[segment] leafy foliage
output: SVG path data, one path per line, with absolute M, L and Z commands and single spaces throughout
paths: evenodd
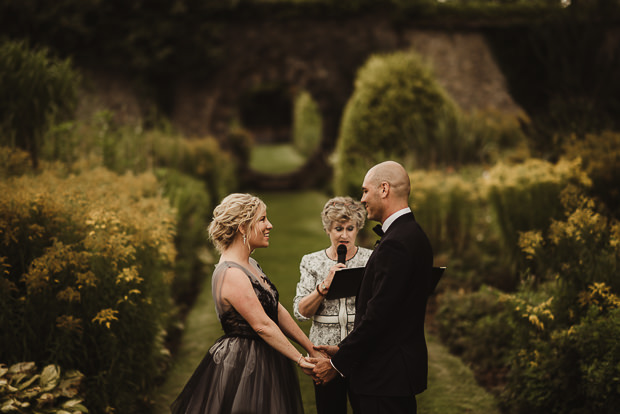
M 620 226 L 617 220 L 604 216 L 580 188 L 569 185 L 557 197 L 561 203 L 563 218 L 552 219 L 546 229 L 522 232 L 519 239 L 519 245 L 531 266 L 524 276 L 517 292 L 490 296 L 483 290 L 472 294 L 447 295 L 439 313 L 441 334 L 453 348 L 474 365 L 474 369 L 483 373 L 497 370 L 507 372 L 505 387 L 499 394 L 505 411 L 509 413 L 612 413 L 620 400 L 620 369 L 619 334 L 620 286 L 618 282 L 618 259 L 620 255 Z M 502 342 L 502 353 L 491 361 L 484 358 L 484 351 L 495 350 L 501 345 L 494 340 Z M 493 330 L 501 325 L 503 329 Z
M 293 142 L 297 150 L 302 154 L 306 156 L 310 155 L 317 149 L 322 137 L 322 121 L 317 104 L 309 93 L 304 91 L 297 96 L 294 103 L 294 112 L 293 116 L 294 120 Z
M 38 372 L 33 362 L 21 362 L 8 367 L 0 363 L 0 412 L 9 412 L 43 414 L 70 414 L 89 413 L 88 409 L 82 404 L 83 399 L 79 394 L 79 387 L 84 377 L 79 371 L 69 371 L 61 374 L 60 368 L 56 365 L 48 365 Z
M 474 243 L 477 235 L 477 221 L 482 209 L 482 204 L 481 194 L 475 179 L 468 179 L 457 173 L 448 173 L 440 171 L 427 171 L 419 170 L 410 174 L 411 186 L 412 190 L 409 203 L 416 215 L 416 219 L 422 226 L 429 237 L 434 250 L 438 252 L 449 250 L 452 255 L 459 256 Z
M 600 134 L 586 134 L 583 140 L 574 135 L 565 144 L 565 156 L 571 159 L 580 158 L 584 169 L 592 181 L 590 194 L 598 200 L 603 202 L 606 207 L 616 218 L 620 220 L 620 189 L 617 185 L 620 181 L 620 132 L 605 131 Z
M 201 268 L 202 262 L 198 255 L 207 246 L 206 230 L 211 214 L 210 206 L 212 202 L 203 182 L 175 170 L 162 168 L 154 172 L 162 188 L 163 195 L 169 200 L 176 213 L 176 224 L 175 245 L 177 253 L 175 264 L 175 277 L 172 286 L 173 297 L 179 302 L 181 306 L 185 306 L 189 298 L 193 297 L 195 288 L 203 282 L 206 276 Z
M 455 116 L 456 107 L 436 81 L 431 72 L 418 55 L 412 53 L 398 52 L 390 55 L 372 56 L 359 71 L 355 84 L 355 90 L 345 109 L 336 151 L 335 180 L 335 193 L 354 195 L 359 193 L 360 180 L 370 166 L 386 159 L 400 160 L 409 165 L 416 162 L 428 166 L 432 161 L 432 154 L 436 151 L 437 129 L 440 119 L 449 119 Z
M 494 211 L 502 236 L 505 250 L 510 253 L 509 260 L 516 263 L 520 258 L 518 246 L 519 232 L 538 229 L 543 230 L 547 228 L 552 219 L 560 219 L 564 211 L 559 196 L 563 188 L 570 183 L 584 187 L 590 185 L 590 181 L 580 168 L 579 161 L 570 161 L 562 160 L 556 164 L 538 159 L 528 159 L 526 162 L 514 165 L 499 163 L 490 169 L 484 183 L 487 198 Z
M 489 111 L 479 111 L 467 114 L 462 113 L 436 80 L 429 67 L 414 53 L 398 52 L 390 55 L 379 55 L 371 57 L 359 71 L 355 85 L 355 90 L 345 109 L 335 155 L 335 169 L 334 186 L 337 193 L 357 195 L 360 182 L 368 168 L 377 163 L 389 159 L 397 160 L 410 169 L 432 169 L 443 168 L 453 170 L 467 165 L 480 164 L 492 164 L 512 151 L 512 157 L 521 152 L 521 157 L 527 154 L 523 148 L 524 137 L 515 119 Z
M 602 0 L 598 1 L 573 1 L 575 6 L 547 21 L 521 26 L 490 29 L 487 38 L 506 77 L 511 94 L 527 113 L 530 121 L 524 125 L 532 149 L 537 156 L 555 160 L 559 158 L 563 141 L 573 134 L 583 138 L 587 133 L 598 134 L 605 130 L 618 130 L 620 83 L 616 75 L 620 69 L 620 53 L 613 30 L 603 22 L 618 13 L 620 7 L 617 1 Z
M 490 387 L 496 386 L 503 382 L 509 360 L 513 334 L 507 327 L 509 316 L 506 310 L 506 306 L 500 301 L 501 291 L 488 287 L 483 287 L 474 293 L 456 292 L 448 292 L 442 297 L 440 310 L 437 315 L 437 323 L 441 340 L 447 345 L 450 350 L 471 365 L 479 381 Z
M 0 190 L 4 195 L 0 201 L 0 346 L 4 360 L 10 363 L 32 360 L 78 370 L 86 376 L 86 400 L 93 411 L 102 412 L 109 406 L 130 411 L 148 402 L 162 363 L 167 358 L 163 346 L 163 332 L 171 306 L 169 288 L 172 276 L 170 271 L 175 255 L 174 241 L 175 217 L 167 201 L 160 195 L 158 182 L 151 173 L 119 176 L 102 168 L 87 171 L 78 175 L 67 175 L 64 170 L 49 167 L 43 175 L 27 175 L 0 181 Z
M 620 224 L 617 220 L 609 219 L 596 210 L 594 202 L 569 186 L 559 197 L 565 206 L 565 219 L 552 221 L 546 234 L 539 231 L 526 232 L 521 235 L 519 244 L 530 260 L 533 275 L 543 281 L 557 281 L 557 296 L 554 301 L 553 313 L 559 321 L 566 324 L 575 322 L 584 316 L 585 309 L 575 308 L 574 304 L 583 301 L 583 295 L 597 283 L 602 283 L 609 288 L 611 293 L 620 294 L 620 282 L 618 271 L 618 264 L 620 256 Z
M 209 197 L 209 204 L 205 207 L 211 211 L 222 198 L 237 186 L 240 160 L 221 147 L 216 138 L 210 137 L 187 139 L 166 125 L 157 128 L 146 130 L 140 125 L 123 125 L 116 121 L 113 111 L 103 110 L 95 113 L 91 120 L 67 122 L 53 128 L 45 137 L 44 159 L 62 161 L 75 170 L 100 165 L 120 174 L 127 172 L 141 173 L 158 168 L 172 169 L 201 181 Z M 233 148 L 245 148 L 249 145 L 241 131 L 236 131 L 232 140 L 240 141 Z
M 0 145 L 9 146 L 16 145 L 30 152 L 35 168 L 38 162 L 38 154 L 43 135 L 54 119 L 70 113 L 76 105 L 78 74 L 72 69 L 70 60 L 60 60 L 49 57 L 47 50 L 30 50 L 25 42 L 0 42 Z

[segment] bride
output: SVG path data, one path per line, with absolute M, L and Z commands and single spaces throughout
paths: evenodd
M 278 291 L 250 254 L 255 248 L 268 247 L 270 234 L 273 227 L 267 218 L 265 204 L 257 197 L 247 194 L 230 194 L 214 210 L 214 216 L 208 230 L 210 238 L 222 256 L 212 275 L 212 292 L 218 317 L 225 333 L 209 350 L 171 407 L 172 414 L 255 413 L 304 413 L 297 374 L 292 363 L 296 364 L 309 375 L 314 365 L 307 360 L 288 339 L 295 341 L 311 356 L 319 356 L 313 345 L 280 302 Z

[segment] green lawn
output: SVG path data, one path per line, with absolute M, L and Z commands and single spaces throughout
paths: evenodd
M 289 144 L 274 144 L 270 145 L 253 146 L 250 159 L 250 168 L 256 171 L 270 173 L 286 173 L 294 171 L 304 164 L 305 158 Z
M 329 241 L 321 226 L 320 212 L 328 196 L 317 192 L 302 192 L 298 193 L 280 193 L 258 194 L 268 205 L 267 215 L 274 226 L 269 248 L 257 250 L 253 255 L 278 288 L 281 302 L 292 314 L 292 301 L 299 276 L 299 261 L 304 254 L 326 247 Z M 418 412 L 428 414 L 456 414 L 469 413 L 500 414 L 491 395 L 477 385 L 470 370 L 457 358 L 452 356 L 434 337 L 428 339 L 429 349 L 429 389 L 418 397 Z M 210 346 L 222 333 L 216 318 L 210 292 L 210 284 L 207 283 L 187 320 L 184 338 L 167 382 L 160 390 L 156 413 L 167 413 L 167 407 L 180 390 Z M 312 381 L 299 370 L 303 402 L 307 414 L 316 413 Z M 310 323 L 301 323 L 302 328 L 308 333 Z

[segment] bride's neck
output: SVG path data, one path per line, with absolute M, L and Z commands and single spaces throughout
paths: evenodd
M 223 251 L 220 257 L 220 262 L 226 261 L 230 261 L 235 262 L 242 264 L 249 264 L 250 251 L 249 251 L 247 246 L 240 242 L 236 241 L 224 251 Z

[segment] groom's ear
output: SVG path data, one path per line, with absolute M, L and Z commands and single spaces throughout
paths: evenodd
M 382 182 L 379 189 L 380 195 L 382 198 L 386 198 L 389 194 L 390 190 L 390 186 L 389 183 L 385 182 Z

